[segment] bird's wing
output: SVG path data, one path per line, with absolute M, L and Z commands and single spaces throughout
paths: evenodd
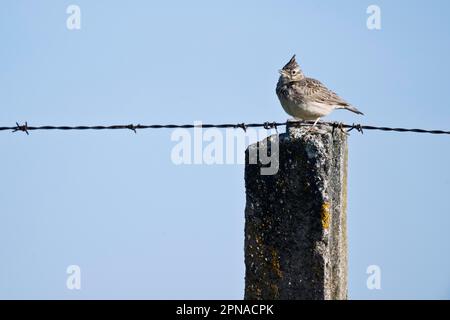
M 337 95 L 336 93 L 330 90 L 318 80 L 311 78 L 306 78 L 298 82 L 297 86 L 301 90 L 304 97 L 312 101 L 332 105 L 345 106 L 349 106 L 349 103 L 348 103 Z

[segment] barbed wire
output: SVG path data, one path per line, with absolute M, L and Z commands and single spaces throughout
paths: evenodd
M 16 122 L 16 126 L 6 126 L 0 127 L 0 131 L 24 132 L 28 135 L 30 131 L 43 130 L 60 130 L 64 131 L 71 130 L 121 130 L 125 129 L 130 130 L 136 133 L 137 130 L 150 129 L 172 129 L 183 128 L 187 129 L 194 128 L 226 128 L 243 129 L 261 127 L 267 129 L 276 129 L 283 126 L 312 126 L 315 121 L 288 121 L 286 122 L 275 122 L 253 123 L 241 123 L 233 124 L 229 123 L 219 124 L 161 124 L 142 125 L 140 124 L 116 125 L 98 125 L 88 126 L 84 125 L 72 126 L 54 126 L 50 125 L 38 126 L 29 126 L 27 122 L 22 125 Z M 433 129 L 433 130 L 410 128 L 406 128 L 379 126 L 356 124 L 348 124 L 337 122 L 319 122 L 317 126 L 328 126 L 334 129 L 338 128 L 342 130 L 344 129 L 348 132 L 355 130 L 362 133 L 366 130 L 375 130 L 393 132 L 402 132 L 423 133 L 443 135 L 450 135 L 450 131 Z

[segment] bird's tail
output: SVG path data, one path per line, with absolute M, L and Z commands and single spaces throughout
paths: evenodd
M 360 115 L 365 115 L 355 107 L 351 105 L 346 105 L 341 107 L 344 109 L 346 109 Z

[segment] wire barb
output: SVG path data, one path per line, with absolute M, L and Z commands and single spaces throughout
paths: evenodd
M 239 123 L 241 124 L 237 124 L 236 127 L 237 128 L 241 128 L 245 133 L 247 130 L 247 125 L 244 123 Z
M 347 131 L 348 132 L 349 132 L 355 129 L 355 131 L 356 129 L 359 133 L 364 134 L 362 125 L 361 124 L 357 124 L 353 123 Z
M 26 121 L 24 125 L 20 125 L 17 121 L 16 124 L 16 126 L 13 130 L 12 132 L 15 132 L 20 131 L 25 132 L 28 136 L 29 134 L 28 130 L 28 125 Z
M 264 122 L 263 126 L 265 130 L 275 129 L 278 135 L 278 131 L 277 124 L 276 122 Z
M 126 127 L 129 127 L 127 128 L 131 130 L 136 134 L 137 132 L 137 127 L 141 126 L 139 125 L 135 126 L 134 124 L 130 124 Z

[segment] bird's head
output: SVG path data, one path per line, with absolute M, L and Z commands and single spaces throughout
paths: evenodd
M 296 61 L 296 57 L 294 54 L 293 56 L 287 64 L 280 70 L 279 69 L 280 76 L 280 80 L 285 83 L 289 83 L 289 82 L 302 80 L 304 77 L 304 75 L 297 62 Z

